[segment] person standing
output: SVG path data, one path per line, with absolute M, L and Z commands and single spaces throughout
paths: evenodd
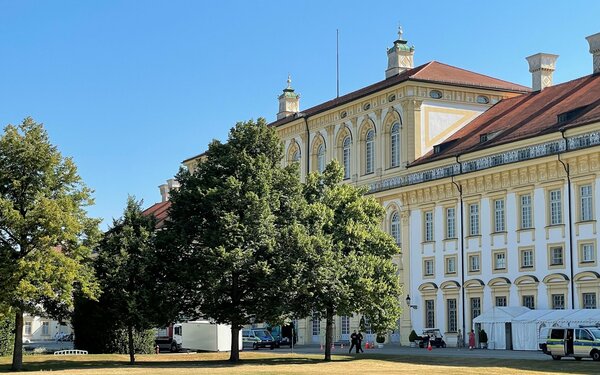
M 358 336 L 356 330 L 354 330 L 350 337 L 351 341 L 351 346 L 349 350 L 349 353 L 351 353 L 353 348 L 356 347 L 357 354 L 358 352 Z
M 363 336 L 361 332 L 359 331 L 357 335 L 357 342 L 356 353 L 360 353 L 360 352 L 364 353 L 364 351 L 362 348 L 362 344 Z
M 463 336 L 461 330 L 462 329 L 458 329 L 457 340 L 457 348 L 459 349 L 463 347 L 464 345 L 464 341 Z
M 469 334 L 469 350 L 473 350 L 471 349 L 475 348 L 475 335 L 473 329 L 472 329 Z

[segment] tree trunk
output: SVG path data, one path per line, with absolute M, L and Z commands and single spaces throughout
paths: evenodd
M 236 325 L 232 325 L 231 332 L 232 336 L 231 345 L 231 350 L 230 357 L 229 361 L 233 362 L 237 362 L 240 360 L 239 355 L 239 334 L 240 328 Z
M 327 309 L 326 314 L 326 326 L 325 349 L 325 356 L 324 361 L 331 361 L 331 348 L 333 341 L 333 309 Z
M 128 327 L 128 344 L 130 359 L 130 363 L 131 365 L 135 364 L 135 352 L 133 334 L 133 328 L 130 324 Z
M 16 309 L 15 320 L 15 333 L 14 348 L 12 365 L 11 370 L 14 371 L 22 371 L 23 349 L 23 313 L 21 309 Z

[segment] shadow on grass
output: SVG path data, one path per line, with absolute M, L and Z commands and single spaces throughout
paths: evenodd
M 165 368 L 201 369 L 232 368 L 249 365 L 266 366 L 313 365 L 323 363 L 322 355 L 301 354 L 294 357 L 277 356 L 260 358 L 246 358 L 237 363 L 233 363 L 226 360 L 209 359 L 205 360 L 181 360 L 148 361 L 140 360 L 133 366 L 129 365 L 127 361 L 113 360 L 87 360 L 83 358 L 75 360 L 69 359 L 50 359 L 24 363 L 23 371 L 45 371 L 99 369 L 138 368 L 158 369 Z M 532 371 L 554 373 L 562 373 L 583 374 L 598 373 L 598 363 L 587 361 L 562 360 L 564 361 L 517 359 L 495 358 L 432 357 L 386 354 L 366 354 L 359 357 L 347 355 L 334 355 L 334 363 L 348 362 L 357 362 L 369 360 L 390 362 L 397 363 L 399 367 L 403 364 L 430 366 L 481 368 L 490 367 L 505 368 L 509 374 L 521 371 Z M 10 372 L 10 364 L 2 364 L 0 368 L 0 372 Z

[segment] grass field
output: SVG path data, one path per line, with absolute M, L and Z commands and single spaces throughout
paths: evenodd
M 325 363 L 321 361 L 323 355 L 297 354 L 241 353 L 242 362 L 234 365 L 227 362 L 228 353 L 205 353 L 199 354 L 164 355 L 141 355 L 137 357 L 138 364 L 132 366 L 128 365 L 128 355 L 51 356 L 47 355 L 34 355 L 24 357 L 24 371 L 50 371 L 54 374 L 90 375 L 141 374 L 189 375 L 196 374 L 325 374 L 329 375 L 340 374 L 348 375 L 359 374 L 412 374 L 416 375 L 481 374 L 489 375 L 526 374 L 589 374 L 600 373 L 600 363 L 588 361 L 516 360 L 434 357 L 416 357 L 397 355 L 366 355 L 359 357 L 336 355 L 332 362 Z M 10 370 L 10 357 L 0 357 L 0 373 Z

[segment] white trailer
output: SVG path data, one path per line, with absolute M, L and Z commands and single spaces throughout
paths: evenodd
M 178 323 L 173 325 L 173 340 L 177 345 L 178 350 L 207 351 L 213 351 L 218 352 L 231 350 L 231 326 L 223 324 L 216 324 L 206 320 L 200 321 L 192 321 L 184 323 Z M 239 336 L 239 348 L 242 349 L 242 332 L 240 329 Z

